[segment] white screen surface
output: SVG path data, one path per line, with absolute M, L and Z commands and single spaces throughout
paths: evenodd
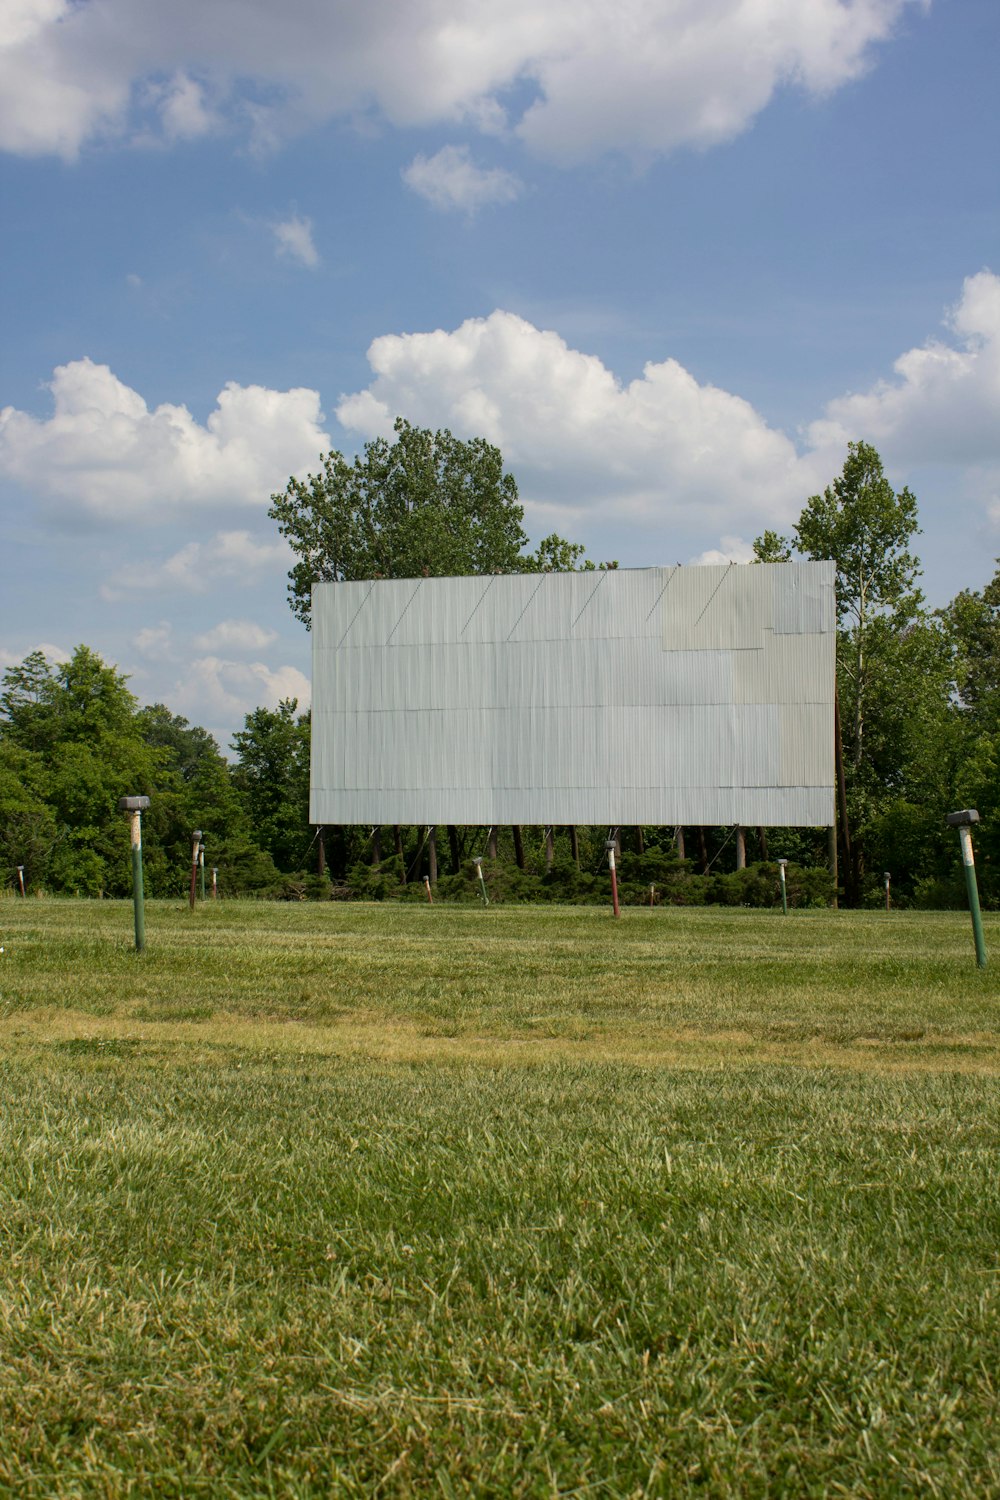
M 834 564 L 790 563 L 323 584 L 314 588 L 311 821 L 324 824 L 504 823 L 828 825 L 833 821 Z

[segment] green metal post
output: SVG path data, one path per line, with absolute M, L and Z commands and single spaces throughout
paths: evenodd
M 975 868 L 971 830 L 968 825 L 959 826 L 962 855 L 975 943 L 977 967 L 986 968 L 987 959 Z
M 134 912 L 135 947 L 137 952 L 142 952 L 145 947 L 144 908 L 144 895 L 141 832 L 141 812 L 135 810 L 131 816 L 131 848 Z

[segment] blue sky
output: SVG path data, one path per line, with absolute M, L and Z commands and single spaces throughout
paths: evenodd
M 0 69 L 0 200 L 5 228 L 0 406 L 0 667 L 41 645 L 58 657 L 84 641 L 126 670 L 143 701 L 162 700 L 226 740 L 254 705 L 308 692 L 309 640 L 285 604 L 286 554 L 266 513 L 269 494 L 334 446 L 351 453 L 401 415 L 498 441 L 519 484 L 533 538 L 555 529 L 628 566 L 741 557 L 764 527 L 788 528 L 808 496 L 838 473 L 850 437 L 875 442 L 896 485 L 908 483 L 920 500 L 926 593 L 934 604 L 988 580 L 1000 549 L 1000 4 L 984 0 L 551 0 L 542 12 L 525 0 L 411 0 L 410 4 L 245 0 L 4 0 Z

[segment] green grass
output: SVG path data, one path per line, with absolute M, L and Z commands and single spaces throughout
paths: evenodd
M 595 910 L 226 905 L 198 910 L 150 903 L 146 955 L 131 952 L 131 909 L 123 903 L 0 902 L 0 1193 L 0 1492 L 28 1496 L 593 1495 L 1000 1496 L 997 1450 L 1000 1268 L 1000 985 L 975 969 L 968 919 L 953 915 L 627 911 L 620 923 Z

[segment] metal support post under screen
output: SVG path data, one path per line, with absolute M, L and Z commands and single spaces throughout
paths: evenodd
M 787 859 L 778 859 L 780 885 L 783 914 L 787 915 L 788 909 L 787 900 L 786 873 Z
M 975 869 L 971 827 L 981 820 L 977 809 L 965 809 L 947 815 L 946 822 L 951 826 L 958 828 L 975 944 L 977 967 L 986 968 L 987 959 Z
M 204 844 L 202 841 L 199 845 L 198 859 L 199 857 L 199 880 L 200 900 L 205 901 L 205 871 Z
M 482 869 L 483 857 L 475 857 L 473 861 L 476 869 L 481 891 L 482 898 L 484 906 L 489 906 L 489 900 Z
M 607 851 L 610 874 L 611 878 L 613 913 L 616 918 L 620 917 L 620 912 L 617 883 L 615 851 L 616 847 L 616 840 L 615 836 L 609 836 L 605 846 Z M 617 831 L 613 830 L 613 834 Z
M 890 892 L 891 880 L 891 872 L 885 871 L 883 876 L 884 880 L 885 898 L 885 908 L 887 912 L 890 911 L 891 903 L 891 896 Z
M 144 902 L 141 829 L 141 812 L 150 806 L 150 799 L 146 796 L 127 796 L 119 799 L 118 810 L 130 813 L 131 831 L 131 853 L 133 888 L 135 944 L 136 952 L 143 952 L 145 945 L 144 920 Z
M 17 868 L 19 887 L 21 897 L 25 897 L 26 893 L 24 874 L 24 865 L 18 865 Z

